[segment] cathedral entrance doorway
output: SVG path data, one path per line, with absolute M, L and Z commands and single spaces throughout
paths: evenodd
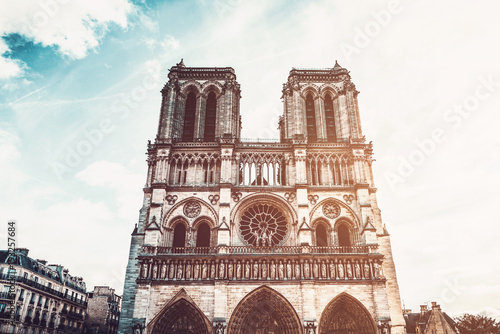
M 347 294 L 343 293 L 331 301 L 324 310 L 320 320 L 318 334 L 376 334 L 377 332 L 375 324 L 369 312 L 359 301 Z
M 228 326 L 228 334 L 302 334 L 302 327 L 299 319 L 291 304 L 281 295 L 277 292 L 265 286 L 263 286 L 248 294 L 238 305 L 234 311 Z
M 152 330 L 152 334 L 162 334 L 166 333 L 173 334 L 209 334 L 208 328 L 201 312 L 185 299 L 180 299 L 163 311 L 154 325 Z

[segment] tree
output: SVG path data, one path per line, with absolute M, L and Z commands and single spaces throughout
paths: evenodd
M 457 328 L 460 334 L 500 334 L 500 322 L 498 322 L 492 318 L 484 316 L 476 315 L 472 315 L 466 313 L 460 317 L 455 318 Z

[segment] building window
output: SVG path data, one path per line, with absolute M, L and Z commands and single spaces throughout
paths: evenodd
M 340 224 L 338 227 L 337 231 L 338 235 L 339 246 L 344 247 L 346 247 L 351 246 L 349 229 L 348 228 L 346 224 Z
M 335 119 L 333 105 L 333 100 L 330 94 L 326 94 L 324 101 L 325 112 L 326 126 L 327 136 L 327 140 L 330 142 L 335 142 L 336 140 L 336 136 Z
M 316 226 L 315 235 L 316 233 L 316 246 L 323 247 L 329 246 L 328 245 L 328 238 L 327 229 L 325 225 L 321 223 Z
M 179 223 L 175 226 L 174 230 L 173 247 L 185 247 L 186 229 L 185 225 L 183 223 Z
M 208 224 L 204 222 L 205 223 L 201 223 L 198 227 L 196 239 L 196 247 L 210 247 L 210 228 Z
M 205 126 L 204 131 L 204 141 L 215 141 L 215 137 L 216 115 L 216 97 L 214 92 L 209 92 L 206 102 Z
M 315 110 L 314 105 L 314 101 L 313 97 L 311 93 L 309 93 L 306 97 L 306 113 L 307 129 L 308 141 L 311 142 L 317 142 L 316 123 Z
M 196 108 L 196 95 L 191 91 L 188 95 L 185 106 L 184 121 L 184 126 L 183 130 L 182 141 L 193 141 L 194 133 L 195 112 Z

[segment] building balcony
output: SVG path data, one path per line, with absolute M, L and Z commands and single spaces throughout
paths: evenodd
M 9 292 L 1 292 L 0 295 L 0 299 L 9 300 L 11 299 L 11 296 Z
M 383 255 L 377 252 L 377 245 L 366 245 L 346 247 L 284 246 L 276 247 L 223 246 L 202 248 L 189 247 L 183 248 L 158 247 L 144 246 L 142 254 L 138 256 L 140 271 L 137 283 L 142 284 L 179 284 L 196 281 L 202 283 L 207 282 L 213 284 L 214 280 L 237 281 L 280 281 L 299 282 L 305 280 L 326 281 L 356 281 L 366 283 L 375 280 L 384 280 L 382 269 Z
M 360 246 L 327 246 L 323 247 L 315 246 L 285 246 L 265 247 L 243 246 L 227 246 L 205 247 L 165 247 L 143 246 L 142 251 L 142 255 L 173 256 L 198 255 L 202 256 L 207 255 L 247 255 L 288 254 L 292 255 L 297 254 L 320 254 L 325 255 L 346 254 L 368 254 L 377 252 L 378 245 L 362 245 Z

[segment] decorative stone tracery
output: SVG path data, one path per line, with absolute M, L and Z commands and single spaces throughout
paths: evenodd
M 357 300 L 353 297 L 345 293 L 338 296 L 327 305 L 322 314 L 318 329 L 319 334 L 341 333 L 364 334 L 376 334 L 377 330 L 373 319 L 367 309 Z
M 202 313 L 188 301 L 184 299 L 180 299 L 163 311 L 155 323 L 151 332 L 152 334 L 169 333 L 187 333 L 208 334 L 210 333 L 208 329 Z
M 263 286 L 248 294 L 238 305 L 233 312 L 228 327 L 228 334 L 235 334 L 258 333 L 263 334 L 303 334 L 302 325 L 298 316 L 292 306 L 286 299 L 273 289 Z
M 241 218 L 240 227 L 240 233 L 243 239 L 248 245 L 257 246 L 274 246 L 282 244 L 289 232 L 287 222 L 281 210 L 270 204 L 256 204 L 246 209 Z

